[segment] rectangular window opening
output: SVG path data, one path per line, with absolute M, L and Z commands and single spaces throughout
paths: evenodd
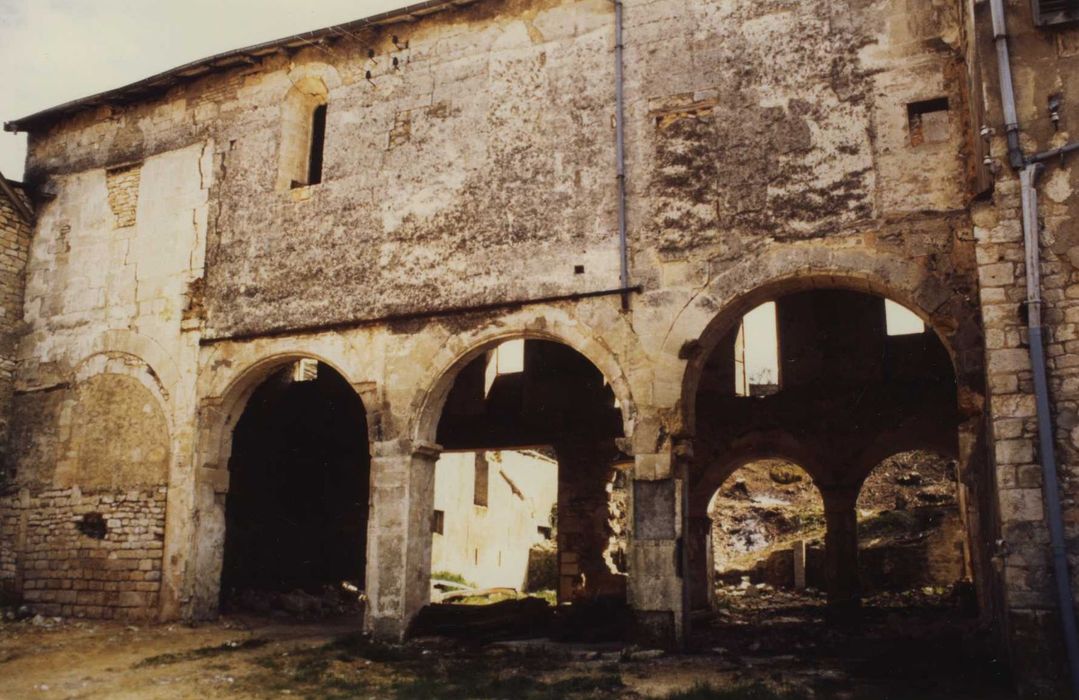
M 441 510 L 434 510 L 432 520 L 432 533 L 442 535 L 444 534 L 445 518 L 445 513 Z
M 907 106 L 910 142 L 913 147 L 926 143 L 937 143 L 947 141 L 950 135 L 948 114 L 949 108 L 949 101 L 946 96 L 932 99 L 910 103 Z
M 312 185 L 322 183 L 323 157 L 325 141 L 327 105 L 323 104 L 315 107 L 312 116 L 311 133 L 307 184 Z
M 745 397 L 762 397 L 777 393 L 780 389 L 777 315 L 775 302 L 767 302 L 749 312 L 744 316 L 736 339 L 735 350 L 735 395 Z
M 516 339 L 502 343 L 488 353 L 487 363 L 485 373 L 485 386 L 484 397 L 488 396 L 495 382 L 499 376 L 524 372 L 524 361 L 525 339 Z

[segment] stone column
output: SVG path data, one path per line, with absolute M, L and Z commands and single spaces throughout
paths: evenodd
M 686 539 L 691 610 L 710 609 L 714 601 L 715 578 L 714 573 L 714 562 L 712 554 L 712 520 L 706 515 L 691 515 L 688 520 L 688 531 Z
M 414 616 L 430 600 L 431 531 L 434 497 L 434 467 L 440 452 L 439 446 L 413 443 L 407 440 L 372 443 L 370 513 L 369 517 L 366 584 L 368 600 L 365 625 L 377 638 L 398 640 L 403 639 Z
M 673 647 L 684 640 L 683 602 L 685 597 L 682 574 L 681 552 L 683 481 L 672 476 L 670 454 L 636 454 L 631 497 L 631 534 L 629 552 L 628 603 L 634 609 L 640 643 Z
M 796 590 L 805 590 L 807 586 L 806 569 L 807 558 L 806 560 L 807 551 L 805 539 L 794 542 L 792 547 L 793 569 L 793 585 Z
M 559 444 L 556 448 L 559 466 L 558 501 L 559 602 L 569 601 L 576 595 L 625 597 L 626 589 L 625 576 L 611 571 L 604 556 L 611 533 L 609 525 L 609 495 L 606 488 L 613 462 L 618 453 L 613 441 L 597 443 Z M 583 580 L 584 588 L 579 587 Z
M 205 400 L 198 412 L 197 450 L 193 459 L 194 469 L 184 469 L 181 462 L 175 462 L 171 469 L 167 500 L 161 610 L 161 619 L 168 620 L 178 617 L 196 619 L 213 619 L 219 612 L 221 575 L 223 563 L 226 520 L 226 503 L 230 482 L 228 459 L 231 449 L 231 434 L 222 434 L 221 408 L 219 400 Z
M 858 545 L 856 503 L 859 490 L 856 486 L 821 486 L 820 490 L 823 496 L 826 522 L 825 548 L 826 580 L 828 603 L 833 609 L 847 609 L 859 607 L 860 601 L 860 586 L 858 566 Z

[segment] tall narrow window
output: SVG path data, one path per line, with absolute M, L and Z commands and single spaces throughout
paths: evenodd
M 767 302 L 749 312 L 743 319 L 736 338 L 735 353 L 735 395 L 747 397 L 751 396 L 756 397 L 767 396 L 778 392 L 780 387 L 778 341 L 778 328 L 775 302 Z
M 321 104 L 314 108 L 312 118 L 307 185 L 319 184 L 322 180 L 323 154 L 325 142 L 327 104 Z
M 286 95 L 283 101 L 278 171 L 276 186 L 279 191 L 301 188 L 320 183 L 323 178 L 324 155 L 326 136 L 328 91 L 323 81 L 315 78 L 306 78 L 296 82 Z

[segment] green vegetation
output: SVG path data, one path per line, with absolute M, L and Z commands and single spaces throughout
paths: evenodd
M 474 583 L 467 581 L 462 575 L 447 571 L 439 571 L 431 573 L 431 578 L 460 584 L 466 587 L 471 588 L 476 587 Z

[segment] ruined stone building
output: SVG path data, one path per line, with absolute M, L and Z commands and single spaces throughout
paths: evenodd
M 994 32 L 995 0 L 624 0 L 430 0 L 400 11 L 209 57 L 133 84 L 7 122 L 6 129 L 30 134 L 25 185 L 3 181 L 0 197 L 0 394 L 5 462 L 0 491 L 0 587 L 48 614 L 131 619 L 201 619 L 217 614 L 223 590 L 290 578 L 290 584 L 351 579 L 367 592 L 366 627 L 376 635 L 398 638 L 430 596 L 434 465 L 441 452 L 548 447 L 558 459 L 558 562 L 585 594 L 625 597 L 639 635 L 675 645 L 692 635 L 690 610 L 708 602 L 707 504 L 729 475 L 748 460 L 783 459 L 805 468 L 824 498 L 828 595 L 837 608 L 858 603 L 855 499 L 872 468 L 897 452 L 927 448 L 956 461 L 965 541 L 963 573 L 1020 680 L 1066 674 L 1050 539 L 1060 504 L 1071 574 L 1079 570 L 1079 169 L 1079 11 L 1074 0 L 1007 0 Z M 775 301 L 779 373 L 764 391 L 738 380 L 742 317 Z M 608 489 L 613 469 L 628 478 L 629 533 L 624 572 L 606 564 Z M 906 307 L 925 323 L 924 333 L 888 335 L 884 300 Z M 1040 310 L 1048 386 L 1040 392 L 1029 349 Z M 524 338 L 523 367 L 499 367 L 498 347 Z M 1038 432 L 1039 392 L 1049 398 L 1051 430 Z M 1002 97 L 1001 84 L 1015 84 L 1015 115 Z M 1037 261 L 1041 281 L 1028 290 L 1029 261 Z M 1043 476 L 1052 452 L 1060 481 Z M 1041 236 L 1030 257 L 1024 230 Z M 995 37 L 1011 54 L 999 63 Z

